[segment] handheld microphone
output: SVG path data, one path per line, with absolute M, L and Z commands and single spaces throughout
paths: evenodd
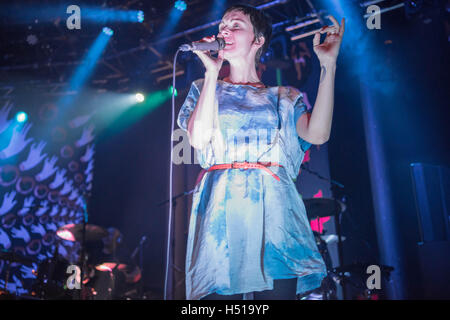
M 179 50 L 184 51 L 191 51 L 195 50 L 204 51 L 217 51 L 223 49 L 225 46 L 225 42 L 223 38 L 216 38 L 216 40 L 212 42 L 193 42 L 189 44 L 184 44 L 179 47 Z

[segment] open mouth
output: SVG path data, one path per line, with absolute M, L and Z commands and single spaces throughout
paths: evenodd
M 225 43 L 225 45 L 226 43 L 225 48 L 229 48 L 235 43 L 226 41 Z

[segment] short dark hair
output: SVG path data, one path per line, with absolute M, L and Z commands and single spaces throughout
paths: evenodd
M 239 11 L 249 16 L 250 20 L 252 24 L 255 37 L 254 41 L 261 36 L 264 37 L 265 41 L 262 47 L 258 49 L 258 50 L 255 56 L 255 63 L 258 64 L 262 55 L 268 48 L 272 33 L 272 26 L 271 19 L 266 15 L 262 11 L 250 6 L 242 4 L 238 4 L 230 7 L 225 11 L 224 15 L 229 12 L 234 11 Z

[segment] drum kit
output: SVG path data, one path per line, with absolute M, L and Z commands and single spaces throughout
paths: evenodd
M 68 224 L 56 230 L 57 240 L 53 257 L 39 262 L 37 270 L 31 271 L 36 278 L 33 282 L 31 289 L 31 294 L 24 299 L 53 300 L 108 300 L 112 299 L 121 300 L 141 299 L 141 292 L 142 264 L 140 267 L 132 262 L 137 252 L 142 250 L 142 241 L 131 255 L 123 254 L 121 258 L 125 256 L 129 258 L 122 261 L 117 257 L 116 252 L 121 245 L 121 237 L 113 236 L 113 232 L 120 234 L 119 230 L 112 228 L 107 229 L 93 224 Z M 35 261 L 13 252 L 0 252 L 0 259 L 6 262 L 7 266 L 4 287 L 0 291 L 0 299 L 15 299 L 24 297 L 16 297 L 6 290 L 10 275 L 10 267 L 13 262 L 30 266 Z M 78 243 L 83 253 L 78 255 L 78 261 L 72 263 L 65 257 L 58 254 L 58 249 L 62 240 Z M 98 251 L 93 251 L 89 248 L 91 243 L 98 243 L 102 249 L 104 260 L 99 261 Z M 71 286 L 70 282 L 73 277 L 78 286 Z
M 38 264 L 38 269 L 32 271 L 36 278 L 32 286 L 30 299 L 107 300 L 113 299 L 118 300 L 144 299 L 146 295 L 142 291 L 142 255 L 144 242 L 148 239 L 143 237 L 133 253 L 127 254 L 129 259 L 118 258 L 116 254 L 117 249 L 121 247 L 121 233 L 116 229 L 112 228 L 106 229 L 97 225 L 82 223 L 84 224 L 68 224 L 56 230 L 57 240 L 52 258 L 47 259 Z M 351 280 L 355 276 L 366 275 L 367 264 L 360 264 L 343 265 L 342 244 L 345 239 L 341 234 L 340 216 L 346 209 L 346 204 L 336 199 L 317 198 L 303 200 L 309 220 L 331 217 L 336 217 L 336 234 L 327 234 L 326 230 L 312 231 L 318 248 L 327 267 L 327 275 L 323 281 L 321 287 L 297 298 L 304 300 L 318 299 L 331 300 L 338 299 L 336 283 L 342 287 L 345 299 L 345 286 L 349 285 L 358 290 L 364 299 L 370 299 L 373 293 L 367 289 L 365 282 Z M 6 275 L 3 288 L 0 288 L 0 299 L 15 299 L 14 295 L 8 293 L 7 286 L 10 276 L 10 268 L 13 263 L 32 265 L 34 261 L 17 253 L 0 251 L 0 259 L 6 262 Z M 73 242 L 81 251 L 75 264 L 65 257 L 58 254 L 61 240 Z M 79 267 L 76 276 L 80 290 L 73 290 L 69 283 L 72 274 L 68 271 L 70 266 Z M 339 267 L 333 267 L 328 245 L 337 243 L 338 262 Z M 102 252 L 108 254 L 103 258 L 91 249 L 91 243 L 102 243 Z M 394 268 L 386 266 L 380 266 L 383 274 L 387 279 Z M 132 262 L 139 251 L 141 256 L 139 266 Z
M 358 292 L 358 296 L 368 300 L 373 298 L 375 293 L 367 288 L 366 283 L 361 280 L 368 276 L 366 272 L 367 268 L 370 264 L 358 263 L 343 265 L 343 242 L 346 238 L 342 236 L 340 219 L 342 213 L 346 211 L 346 204 L 336 199 L 321 198 L 303 199 L 309 221 L 331 217 L 336 217 L 336 230 L 337 234 L 327 234 L 326 230 L 313 231 L 314 236 L 318 249 L 321 254 L 327 269 L 327 275 L 323 281 L 321 287 L 298 297 L 302 300 L 338 300 L 337 283 L 342 287 L 343 299 L 346 299 L 346 286 L 350 286 Z M 333 267 L 332 261 L 328 246 L 337 242 L 337 250 L 339 267 Z M 394 268 L 387 266 L 380 266 L 381 271 L 383 276 L 388 279 Z M 358 280 L 353 279 L 358 278 Z

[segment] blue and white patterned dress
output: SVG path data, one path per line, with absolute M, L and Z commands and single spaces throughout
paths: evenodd
M 215 123 L 219 129 L 206 147 L 196 151 L 200 166 L 205 169 L 217 164 L 246 161 L 277 162 L 284 168 L 273 166 L 268 168 L 279 177 L 280 182 L 262 169 L 226 169 L 207 172 L 195 188 L 190 219 L 186 261 L 186 299 L 195 300 L 213 293 L 228 295 L 273 289 L 273 279 L 297 278 L 297 295 L 318 288 L 326 274 L 326 267 L 316 245 L 306 214 L 305 206 L 294 184 L 306 151 L 312 145 L 297 136 L 295 122 L 306 110 L 302 94 L 296 89 L 289 87 L 258 88 L 250 85 L 237 85 L 219 80 L 216 87 L 216 101 L 219 111 Z M 178 116 L 177 125 L 187 131 L 187 122 L 201 92 L 203 78 L 193 82 Z

